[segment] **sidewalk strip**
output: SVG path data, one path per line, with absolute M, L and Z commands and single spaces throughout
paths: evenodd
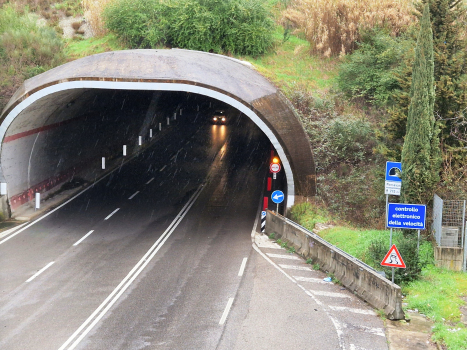
M 26 279 L 26 283 L 30 282 L 38 276 L 47 269 L 53 264 L 55 263 L 53 262 L 51 262 L 49 263 L 35 274 L 32 276 L 27 280 Z

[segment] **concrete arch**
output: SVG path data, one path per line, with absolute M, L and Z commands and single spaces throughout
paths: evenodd
M 224 56 L 185 50 L 130 50 L 95 55 L 71 62 L 26 81 L 14 95 L 2 113 L 0 128 L 2 173 L 7 179 L 14 169 L 5 169 L 3 160 L 8 158 L 4 144 L 20 134 L 25 135 L 38 128 L 46 128 L 51 122 L 50 116 L 61 106 L 69 104 L 77 95 L 89 93 L 95 90 L 131 90 L 188 92 L 210 97 L 229 104 L 247 116 L 266 134 L 281 158 L 287 181 L 287 207 L 293 205 L 296 195 L 303 196 L 313 195 L 315 191 L 315 172 L 311 148 L 305 133 L 293 109 L 285 98 L 272 84 L 255 71 L 241 62 Z M 65 123 L 67 116 L 54 116 L 54 123 Z M 33 149 L 37 138 L 32 145 Z

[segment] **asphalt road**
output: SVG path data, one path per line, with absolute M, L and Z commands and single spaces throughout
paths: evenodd
M 379 321 L 368 307 L 355 309 L 356 301 L 352 295 L 338 299 L 353 298 L 350 306 L 365 317 L 355 327 L 355 317 L 348 321 L 349 313 L 335 314 L 345 306 L 324 307 L 331 302 L 312 298 L 278 270 L 292 267 L 279 263 L 291 260 L 274 245 L 255 250 L 251 234 L 258 212 L 270 147 L 258 131 L 246 122 L 225 126 L 200 125 L 178 129 L 55 212 L 0 245 L 0 348 L 5 350 L 22 349 L 221 349 L 386 349 L 386 340 L 380 329 L 372 327 Z M 318 280 L 322 277 L 308 278 L 305 264 L 297 258 L 293 261 L 302 267 L 292 269 L 295 279 Z M 327 298 L 342 291 L 313 291 Z

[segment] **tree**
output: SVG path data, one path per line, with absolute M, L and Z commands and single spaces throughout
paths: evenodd
M 407 129 L 402 151 L 402 163 L 403 167 L 402 180 L 402 198 L 404 202 L 417 203 L 425 203 L 431 198 L 434 187 L 439 181 L 439 174 L 441 162 L 441 155 L 438 136 L 439 130 L 434 114 L 435 89 L 434 78 L 433 34 L 430 20 L 429 5 L 425 4 L 422 18 L 420 31 L 418 36 L 412 73 L 412 83 L 410 93 L 410 102 L 407 120 Z
M 440 121 L 442 143 L 445 149 L 455 148 L 461 159 L 465 159 L 461 152 L 466 143 L 453 136 L 453 130 L 459 126 L 459 115 L 467 121 L 467 115 L 461 113 L 467 108 L 467 39 L 465 27 L 465 22 L 467 18 L 467 7 L 463 1 L 457 0 L 423 0 L 415 6 L 422 13 L 425 4 L 429 4 L 430 9 L 431 25 L 433 33 L 434 61 L 434 77 L 436 89 L 434 112 Z M 413 54 L 407 52 L 406 61 L 401 64 L 401 72 L 398 76 L 400 90 L 396 91 L 393 96 L 395 104 L 389 111 L 390 116 L 384 127 L 384 133 L 381 138 L 385 142 L 381 152 L 390 158 L 397 159 L 400 154 L 406 130 L 408 107 L 411 101 L 410 96 L 411 87 Z

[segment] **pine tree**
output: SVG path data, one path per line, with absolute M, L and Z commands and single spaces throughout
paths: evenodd
M 467 39 L 465 35 L 465 20 L 467 16 L 467 6 L 463 1 L 455 0 L 423 0 L 415 6 L 421 13 L 428 2 L 430 9 L 431 24 L 433 32 L 434 60 L 435 64 L 434 77 L 436 89 L 434 113 L 441 119 L 441 136 L 443 144 L 446 149 L 455 148 L 461 158 L 461 151 L 465 145 L 450 134 L 455 122 L 452 118 L 459 115 L 467 108 Z M 407 53 L 406 67 L 401 69 L 401 73 L 398 78 L 401 89 L 394 94 L 395 106 L 389 111 L 390 117 L 384 128 L 385 134 L 380 138 L 384 139 L 385 146 L 381 152 L 390 158 L 397 159 L 400 153 L 404 135 L 405 137 L 408 108 L 410 101 L 410 89 L 412 77 L 411 64 L 412 56 Z M 459 131 L 465 133 L 467 129 Z
M 415 56 L 412 73 L 412 83 L 410 93 L 410 102 L 407 120 L 407 129 L 402 152 L 402 189 L 403 201 L 414 203 L 425 203 L 431 198 L 434 187 L 439 180 L 439 174 L 441 162 L 441 155 L 438 136 L 439 130 L 434 115 L 435 88 L 434 79 L 433 34 L 431 27 L 429 5 L 426 4 L 423 13 L 420 30 L 415 51 Z

